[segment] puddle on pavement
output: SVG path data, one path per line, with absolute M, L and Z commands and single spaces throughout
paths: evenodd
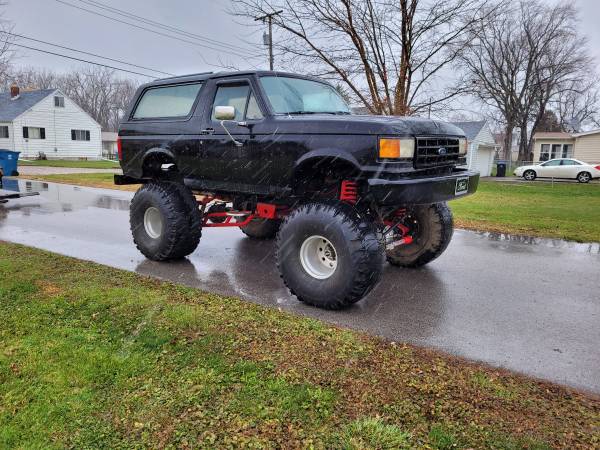
M 21 211 L 24 215 L 35 214 L 50 214 L 60 212 L 70 212 L 90 208 L 96 208 L 129 211 L 130 201 L 126 194 L 118 193 L 106 193 L 99 189 L 87 188 L 62 184 L 4 178 L 3 181 L 2 190 L 8 192 L 19 192 L 24 193 L 39 192 L 41 196 L 31 197 L 18 201 L 12 201 L 5 205 L 6 211 Z
M 568 249 L 579 253 L 600 254 L 600 243 L 581 243 L 559 239 L 545 238 L 510 234 L 494 232 L 474 232 L 476 235 L 489 241 L 495 242 L 508 245 L 517 244 L 522 244 L 526 246 L 540 246 L 557 249 Z

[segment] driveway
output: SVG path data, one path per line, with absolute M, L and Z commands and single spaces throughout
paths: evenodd
M 415 270 L 386 267 L 382 281 L 367 298 L 348 310 L 339 312 L 324 311 L 305 306 L 290 295 L 281 282 L 275 266 L 273 242 L 251 241 L 236 229 L 205 229 L 199 247 L 189 259 L 172 263 L 157 263 L 145 259 L 132 244 L 128 222 L 128 210 L 131 193 L 54 184 L 12 180 L 7 189 L 39 190 L 43 195 L 12 201 L 0 208 L 0 240 L 12 241 L 223 294 L 241 297 L 250 301 L 321 319 L 334 324 L 368 332 L 395 341 L 407 341 L 421 346 L 434 347 L 453 354 L 600 394 L 600 245 L 486 234 L 458 230 L 446 253 L 427 267 Z

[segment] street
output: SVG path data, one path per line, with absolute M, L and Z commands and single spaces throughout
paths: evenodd
M 240 297 L 254 302 L 323 320 L 344 327 L 360 330 L 395 341 L 436 348 L 463 357 L 600 394 L 600 280 L 600 245 L 568 243 L 564 241 L 494 235 L 457 230 L 447 252 L 427 267 L 416 270 L 400 269 L 388 266 L 379 285 L 367 298 L 345 311 L 324 311 L 303 305 L 287 292 L 275 268 L 273 241 L 251 241 L 236 229 L 205 229 L 198 249 L 186 260 L 170 263 L 157 263 L 145 259 L 134 247 L 129 231 L 128 212 L 131 193 L 20 180 L 6 180 L 5 190 L 40 191 L 40 196 L 15 200 L 0 206 L 0 240 L 15 242 L 227 295 Z

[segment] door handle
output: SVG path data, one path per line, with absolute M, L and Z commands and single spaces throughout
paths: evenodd
M 209 134 L 213 134 L 215 131 L 215 129 L 211 127 L 201 130 L 201 134 L 207 135 Z

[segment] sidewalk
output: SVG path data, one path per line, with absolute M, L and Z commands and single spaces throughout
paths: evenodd
M 18 169 L 20 176 L 32 176 L 55 175 L 65 174 L 88 173 L 122 173 L 120 169 L 101 169 L 79 168 L 57 167 L 33 166 L 19 166 Z

